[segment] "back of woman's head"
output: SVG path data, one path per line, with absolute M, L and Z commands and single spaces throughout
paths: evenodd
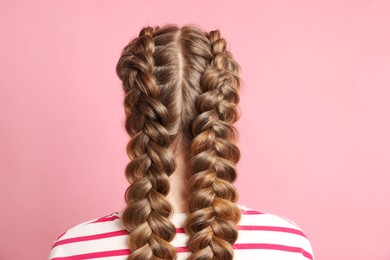
M 241 212 L 237 204 L 238 194 L 233 183 L 237 176 L 236 165 L 240 157 L 240 151 L 236 145 L 237 131 L 233 125 L 239 118 L 238 108 L 240 83 L 240 67 L 226 47 L 227 43 L 218 29 L 208 33 L 194 25 L 186 25 L 181 28 L 171 23 L 161 27 L 146 27 L 124 47 L 116 68 L 117 74 L 121 80 L 125 95 L 126 130 L 131 137 L 127 147 L 127 153 L 131 160 L 125 169 L 126 177 L 130 184 L 125 193 L 126 207 L 122 216 L 123 224 L 129 232 L 130 259 L 146 260 L 151 259 L 176 259 L 176 248 L 170 243 L 176 235 L 176 228 L 169 218 L 173 210 L 166 197 L 170 189 L 168 177 L 175 171 L 175 157 L 183 156 L 188 163 L 186 198 L 188 214 L 183 227 L 189 236 L 187 245 L 192 254 L 188 259 L 206 260 L 211 259 L 232 259 L 234 255 L 232 247 L 238 236 L 237 224 L 241 217 Z

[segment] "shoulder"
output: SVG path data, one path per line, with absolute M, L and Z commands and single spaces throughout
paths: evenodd
M 247 247 L 253 247 L 256 249 L 263 249 L 276 254 L 284 254 L 283 259 L 291 259 L 314 260 L 313 250 L 308 237 L 299 225 L 286 217 L 271 213 L 257 210 L 243 205 L 239 205 L 242 215 L 240 222 L 238 224 L 239 231 L 238 244 Z M 299 254 L 300 258 L 296 258 Z
M 92 257 L 99 252 L 101 253 L 102 249 L 107 252 L 126 247 L 122 238 L 129 233 L 121 225 L 119 216 L 119 212 L 114 212 L 109 214 L 82 222 L 69 228 L 60 234 L 54 242 L 50 250 L 49 256 L 49 260 L 72 256 L 87 257 Z

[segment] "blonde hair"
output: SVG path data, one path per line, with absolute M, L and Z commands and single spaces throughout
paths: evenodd
M 206 32 L 196 25 L 187 24 L 181 28 L 173 24 L 167 24 L 161 27 L 146 27 L 124 47 L 116 67 L 116 72 L 122 83 L 126 117 L 125 128 L 131 138 L 126 149 L 130 160 L 124 172 L 130 184 L 124 195 L 127 205 L 122 216 L 123 224 L 129 232 L 129 260 L 168 259 L 177 259 L 176 248 L 170 243 L 176 235 L 176 228 L 169 218 L 173 210 L 166 198 L 170 188 L 168 177 L 175 171 L 175 157 L 180 152 L 188 161 L 186 202 L 188 207 L 188 215 L 183 226 L 189 237 L 187 246 L 191 253 L 189 260 L 225 259 L 233 259 L 234 253 L 232 246 L 238 238 L 237 224 L 241 217 L 241 211 L 237 204 L 238 193 L 233 183 L 237 176 L 236 165 L 240 158 L 240 151 L 236 143 L 238 133 L 233 124 L 240 118 L 238 109 L 240 82 L 240 67 L 226 47 L 226 42 L 218 30 Z

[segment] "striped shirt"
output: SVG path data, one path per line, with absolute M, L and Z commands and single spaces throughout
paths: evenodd
M 274 214 L 263 212 L 236 204 L 241 208 L 242 216 L 238 225 L 238 240 L 233 244 L 234 255 L 234 259 L 245 260 L 314 260 L 313 252 L 310 241 L 300 227 L 289 219 Z M 125 260 L 130 253 L 127 243 L 128 232 L 121 223 L 121 218 L 124 208 L 119 212 L 115 212 L 105 216 L 84 222 L 72 227 L 59 236 L 54 242 L 49 255 L 49 260 L 70 260 L 93 259 Z M 183 225 L 186 217 L 186 213 L 173 213 L 170 220 L 175 224 L 177 233 L 175 237 L 170 243 L 176 247 L 177 255 L 177 260 L 185 260 L 191 253 L 186 246 L 188 235 L 184 232 Z

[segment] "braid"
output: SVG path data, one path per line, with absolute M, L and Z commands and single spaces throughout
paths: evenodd
M 123 213 L 123 224 L 129 232 L 129 242 L 130 254 L 127 260 L 176 259 L 176 248 L 170 244 L 176 233 L 175 226 L 168 218 L 171 213 L 172 208 L 166 198 L 170 188 L 168 178 L 175 169 L 175 162 L 172 153 L 167 149 L 171 143 L 170 136 L 166 128 L 170 120 L 167 108 L 159 99 L 160 93 L 154 74 L 154 62 L 153 55 L 155 48 L 153 33 L 159 28 L 145 27 L 140 33 L 138 38 L 131 42 L 123 49 L 121 57 L 117 67 L 117 74 L 123 82 L 123 87 L 125 91 L 125 98 L 124 102 L 127 117 L 126 124 L 126 130 L 131 137 L 127 147 L 127 152 L 130 159 L 125 171 L 126 177 L 131 184 L 125 192 L 125 199 L 128 205 Z
M 204 72 L 201 78 L 200 85 L 202 93 L 197 96 L 195 103 L 198 114 L 191 122 L 191 130 L 194 137 L 190 146 L 191 157 L 190 162 L 192 174 L 189 180 L 189 195 L 187 201 L 190 213 L 185 222 L 185 230 L 190 236 L 188 247 L 193 253 L 188 259 L 192 260 L 225 259 L 223 260 L 233 259 L 234 255 L 232 245 L 238 238 L 237 224 L 241 217 L 241 211 L 237 205 L 238 195 L 236 188 L 232 184 L 236 178 L 236 165 L 240 157 L 240 151 L 235 144 L 236 130 L 233 125 L 239 117 L 236 105 L 239 101 L 238 91 L 240 86 L 239 76 L 238 75 L 240 67 L 234 60 L 230 52 L 226 50 L 226 40 L 220 37 L 220 30 L 210 31 L 208 36 L 211 43 L 212 58 L 211 63 Z

